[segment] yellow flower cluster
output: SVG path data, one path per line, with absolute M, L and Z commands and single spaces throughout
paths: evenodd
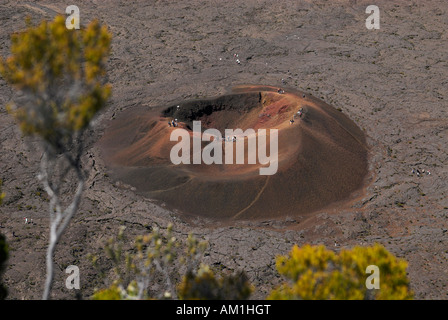
M 369 247 L 361 247 L 357 246 L 349 250 L 341 250 L 338 254 L 325 248 L 325 246 L 316 246 L 306 245 L 301 248 L 294 246 L 288 255 L 278 257 L 276 262 L 279 273 L 289 281 L 271 292 L 269 299 L 345 299 L 412 299 L 413 295 L 409 288 L 409 283 L 406 272 L 407 264 L 404 260 L 398 259 L 379 244 Z M 379 273 L 380 289 L 367 289 L 366 280 L 369 275 L 365 269 L 370 265 L 378 266 Z
M 111 35 L 108 31 L 106 26 L 101 26 L 98 21 L 93 21 L 87 26 L 79 30 L 71 29 L 66 29 L 64 16 L 58 16 L 51 22 L 44 21 L 39 25 L 33 28 L 28 20 L 27 30 L 11 35 L 11 56 L 5 59 L 0 57 L 0 73 L 7 82 L 22 92 L 25 99 L 8 106 L 8 110 L 16 117 L 22 130 L 25 135 L 38 135 L 51 144 L 55 144 L 66 137 L 70 137 L 73 133 L 86 128 L 92 119 L 105 104 L 111 93 L 111 86 L 102 83 L 102 77 L 105 73 L 105 64 L 110 51 Z

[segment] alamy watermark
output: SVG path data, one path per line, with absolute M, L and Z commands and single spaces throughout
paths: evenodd
M 369 265 L 366 269 L 366 274 L 370 274 L 371 275 L 367 277 L 365 284 L 367 289 L 380 289 L 380 271 L 378 266 L 374 265 Z
M 71 290 L 72 289 L 80 289 L 80 276 L 79 269 L 78 267 L 74 265 L 71 265 L 66 268 L 65 273 L 69 274 L 69 275 L 66 280 L 65 284 L 67 289 Z
M 380 11 L 378 6 L 374 5 L 370 5 L 366 8 L 365 13 L 369 15 L 366 20 L 365 24 L 368 30 L 376 29 L 380 29 Z M 78 6 L 74 5 L 70 5 L 66 7 L 66 14 L 70 14 L 69 15 L 66 20 L 66 25 L 67 29 L 80 29 L 80 11 Z M 240 59 L 237 59 L 238 64 Z
M 366 278 L 365 285 L 368 290 L 375 289 L 380 289 L 380 271 L 378 266 L 374 265 L 368 265 L 365 272 L 370 275 Z M 79 269 L 76 265 L 71 265 L 66 268 L 65 273 L 69 274 L 65 281 L 66 288 L 70 290 L 75 289 L 80 289 L 80 274 Z
M 201 121 L 193 121 L 193 132 L 191 140 L 189 130 L 178 128 L 172 131 L 170 137 L 170 141 L 179 141 L 171 150 L 170 155 L 171 162 L 176 165 L 181 164 L 199 164 L 203 163 L 207 165 L 216 164 L 245 164 L 245 142 L 247 139 L 247 164 L 255 164 L 268 165 L 264 167 L 259 168 L 259 175 L 272 175 L 276 173 L 278 169 L 278 129 L 269 129 L 269 133 L 264 129 L 258 129 L 257 133 L 254 129 L 248 129 L 244 131 L 241 129 L 225 129 L 224 137 L 219 130 L 211 128 L 201 131 Z M 210 141 L 201 151 L 201 145 L 203 141 Z M 269 134 L 269 156 L 267 153 L 267 137 Z M 234 163 L 234 145 L 236 150 Z M 190 139 L 193 145 L 191 150 Z M 223 142 L 224 144 L 224 156 L 223 153 Z M 191 160 L 191 151 L 193 151 L 192 156 Z
M 380 14 L 379 7 L 375 5 L 369 5 L 366 9 L 365 14 L 371 14 L 367 17 L 366 21 L 366 25 L 367 29 L 371 30 L 372 29 L 380 29 Z
M 80 29 L 80 12 L 79 8 L 75 5 L 71 5 L 66 7 L 66 14 L 70 14 L 66 19 L 66 28 L 70 30 L 75 29 Z

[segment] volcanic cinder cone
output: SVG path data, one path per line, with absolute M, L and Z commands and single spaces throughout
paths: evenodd
M 219 220 L 244 219 L 273 219 L 285 217 L 303 216 L 342 201 L 347 201 L 354 192 L 362 187 L 367 173 L 367 157 L 368 149 L 363 132 L 343 113 L 315 98 L 293 90 L 278 92 L 278 88 L 265 86 L 241 86 L 233 89 L 231 93 L 210 99 L 187 101 L 157 109 L 139 108 L 124 112 L 112 121 L 99 143 L 106 163 L 110 169 L 113 177 L 135 187 L 137 191 L 150 198 L 160 200 L 186 214 Z M 179 128 L 189 131 L 193 140 L 192 121 L 201 121 L 202 129 L 217 128 L 224 136 L 225 129 L 278 129 L 278 171 L 272 175 L 260 175 L 261 164 L 210 164 L 173 164 L 170 159 L 170 151 L 177 141 L 170 141 L 171 132 Z M 169 127 L 168 122 L 173 119 L 178 119 L 179 127 Z M 210 142 L 202 142 L 202 149 Z M 245 155 L 246 160 L 248 150 L 246 142 Z M 224 155 L 225 144 L 230 142 L 222 142 Z M 296 113 L 302 108 L 302 116 Z

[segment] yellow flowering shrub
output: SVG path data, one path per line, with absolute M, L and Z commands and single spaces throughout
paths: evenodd
M 22 131 L 26 135 L 36 134 L 57 149 L 62 142 L 72 137 L 73 133 L 86 128 L 92 119 L 105 104 L 111 92 L 110 85 L 102 83 L 102 78 L 105 74 L 105 64 L 110 51 L 111 35 L 108 31 L 106 26 L 101 26 L 97 21 L 93 21 L 87 26 L 79 30 L 66 28 L 64 16 L 58 16 L 51 22 L 43 21 L 39 26 L 31 27 L 29 19 L 27 28 L 22 32 L 14 33 L 11 37 L 11 55 L 5 59 L 0 57 L 0 74 L 6 81 L 22 93 L 22 97 L 8 106 L 8 111 L 14 115 L 18 122 Z
M 276 266 L 279 273 L 288 280 L 282 285 L 271 292 L 269 299 L 358 299 L 412 299 L 413 295 L 409 288 L 409 281 L 406 273 L 407 263 L 391 254 L 380 243 L 370 247 L 361 247 L 357 246 L 351 249 L 340 250 L 339 254 L 327 249 L 323 245 L 317 246 L 306 245 L 301 248 L 294 246 L 288 255 L 277 257 Z M 372 265 L 377 266 L 379 273 L 379 289 L 368 289 L 366 283 L 370 274 L 365 270 Z

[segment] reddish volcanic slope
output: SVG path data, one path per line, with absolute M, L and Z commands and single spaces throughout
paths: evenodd
M 279 93 L 277 87 L 261 86 L 238 86 L 228 94 L 209 99 L 185 101 L 174 105 L 156 109 L 139 108 L 124 112 L 112 121 L 99 143 L 105 161 L 113 177 L 135 187 L 137 191 L 150 198 L 160 200 L 186 214 L 219 220 L 240 219 L 259 219 L 303 216 L 338 202 L 349 199 L 350 195 L 362 186 L 367 172 L 367 157 L 368 149 L 363 132 L 346 116 L 320 100 L 297 91 L 289 90 Z M 199 138 L 192 133 L 193 121 L 201 121 L 202 130 L 214 128 L 225 134 L 225 129 L 254 129 L 255 133 L 260 129 L 267 129 L 267 155 L 271 149 L 269 135 L 270 129 L 278 129 L 278 171 L 272 175 L 259 175 L 261 163 L 248 164 L 248 137 L 236 136 L 245 141 L 245 164 L 173 164 L 170 159 L 170 150 L 179 142 L 170 140 L 171 132 L 179 128 L 187 129 L 193 147 L 193 140 Z M 168 126 L 168 120 L 177 119 L 179 126 L 175 128 Z M 221 142 L 223 158 L 226 144 L 237 145 L 233 142 Z M 202 149 L 211 142 L 201 142 Z M 302 108 L 301 118 L 296 114 Z

